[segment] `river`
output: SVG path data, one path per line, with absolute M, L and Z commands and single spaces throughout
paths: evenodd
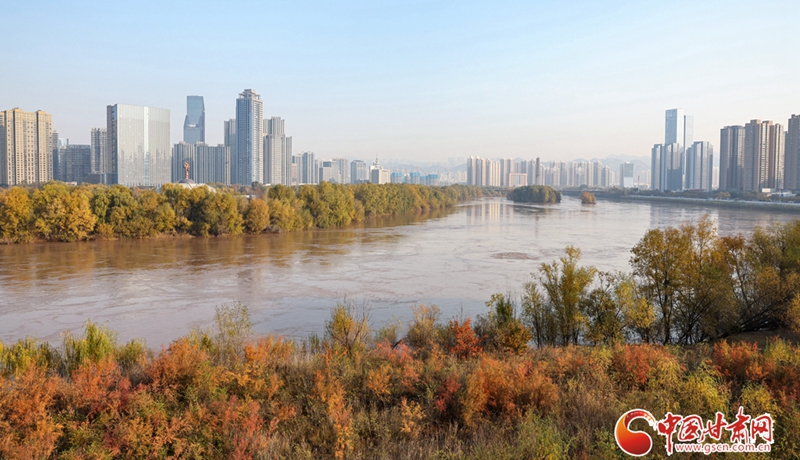
M 439 305 L 444 321 L 457 316 L 482 314 L 491 293 L 518 293 L 541 263 L 558 259 L 568 244 L 581 248 L 582 262 L 604 270 L 629 270 L 630 250 L 648 229 L 675 226 L 687 219 L 697 219 L 707 212 L 717 223 L 720 234 L 751 233 L 754 227 L 795 220 L 800 214 L 753 209 L 716 208 L 668 203 L 599 201 L 595 206 L 582 205 L 576 198 L 566 197 L 560 205 L 518 205 L 497 197 L 466 203 L 447 211 L 423 215 L 376 219 L 344 229 L 223 238 L 166 238 L 0 246 L 0 339 L 6 343 L 27 336 L 58 343 L 63 330 L 80 331 L 87 318 L 116 330 L 122 342 L 139 336 L 156 349 L 193 329 L 212 326 L 216 306 L 240 302 L 248 306 L 255 331 L 299 338 L 321 332 L 332 306 L 343 299 L 368 306 L 373 326 L 380 326 L 396 319 L 406 323 L 411 316 L 411 306 L 422 303 Z

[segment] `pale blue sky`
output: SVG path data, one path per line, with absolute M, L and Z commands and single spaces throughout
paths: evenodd
M 88 143 L 90 127 L 105 126 L 105 105 L 123 102 L 171 109 L 173 142 L 181 141 L 186 95 L 197 94 L 205 97 L 207 142 L 222 142 L 222 121 L 233 117 L 237 94 L 247 87 L 261 93 L 266 116 L 283 116 L 296 153 L 310 149 L 320 157 L 370 158 L 376 156 L 428 160 L 470 156 L 563 159 L 601 157 L 613 154 L 647 155 L 653 143 L 663 142 L 664 110 L 678 106 L 695 117 L 695 139 L 719 144 L 719 129 L 726 124 L 742 124 L 755 117 L 784 123 L 792 113 L 800 113 L 800 1 L 510 2 L 348 1 L 344 2 L 168 1 L 0 1 L 0 109 L 44 110 L 53 114 L 54 128 L 73 143 Z

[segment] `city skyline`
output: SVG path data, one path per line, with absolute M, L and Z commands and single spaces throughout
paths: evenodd
M 797 2 L 774 2 L 779 8 L 748 9 L 745 3 L 713 2 L 635 6 L 614 2 L 559 5 L 446 3 L 348 4 L 224 4 L 188 8 L 171 4 L 152 8 L 148 1 L 126 6 L 76 1 L 68 5 L 50 4 L 47 16 L 27 3 L 9 4 L 0 22 L 9 37 L 0 84 L 0 102 L 27 111 L 42 110 L 53 115 L 53 129 L 76 144 L 89 144 L 90 128 L 104 125 L 104 107 L 115 102 L 170 109 L 172 142 L 182 138 L 187 93 L 205 96 L 206 144 L 223 144 L 222 121 L 235 117 L 234 99 L 242 87 L 261 90 L 265 118 L 276 116 L 289 120 L 295 151 L 313 151 L 324 158 L 380 156 L 416 160 L 483 155 L 561 160 L 619 155 L 646 156 L 658 135 L 663 107 L 680 107 L 695 116 L 694 138 L 715 141 L 719 128 L 752 119 L 786 120 L 799 110 L 791 95 L 800 93 L 800 65 L 788 57 L 800 42 L 791 25 L 800 12 Z M 245 8 L 254 17 L 267 12 L 284 18 L 268 30 L 240 28 L 238 12 Z M 677 20 L 687 32 L 668 36 L 651 33 L 654 27 Z M 205 39 L 193 33 L 200 24 L 216 30 Z M 54 35 L 58 24 L 69 22 L 74 33 Z M 414 136 L 406 136 L 400 128 L 413 119 Z M 242 43 L 270 43 L 270 47 L 246 46 Z M 34 26 L 43 34 L 24 34 Z M 60 72 L 38 71 L 55 66 Z

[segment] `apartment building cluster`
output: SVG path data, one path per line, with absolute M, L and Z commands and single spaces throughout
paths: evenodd
M 708 141 L 694 141 L 694 116 L 685 115 L 683 109 L 671 109 L 666 111 L 665 124 L 665 135 L 663 144 L 655 144 L 651 150 L 651 188 L 655 190 L 668 191 L 695 190 L 712 191 L 714 179 L 713 145 Z
M 90 145 L 71 144 L 52 128 L 52 115 L 42 111 L 28 112 L 17 109 L 0 112 L 0 185 L 10 186 L 60 180 L 65 182 L 119 184 L 135 187 L 155 187 L 185 179 L 188 164 L 188 179 L 196 183 L 292 185 L 317 183 L 323 181 L 342 183 L 381 183 L 398 182 L 439 185 L 439 174 L 399 173 L 384 168 L 376 161 L 371 166 L 361 160 L 349 161 L 345 158 L 317 159 L 312 151 L 293 154 L 292 137 L 285 134 L 285 119 L 275 116 L 265 118 L 261 96 L 251 89 L 245 89 L 236 100 L 236 117 L 223 123 L 224 144 L 212 145 L 206 144 L 206 116 L 203 96 L 188 96 L 183 131 L 183 140 L 175 145 L 170 142 L 170 109 L 122 104 L 109 105 L 106 109 L 106 127 L 91 128 Z
M 769 192 L 800 189 L 800 115 L 792 115 L 786 126 L 769 120 L 754 119 L 743 125 L 726 126 L 720 129 L 719 158 L 719 168 L 714 167 L 714 147 L 710 142 L 693 140 L 693 117 L 684 114 L 682 109 L 672 109 L 666 111 L 664 144 L 655 144 L 651 151 L 651 181 L 653 189 L 665 191 L 702 190 Z
M 721 129 L 720 150 L 720 166 L 719 189 L 726 191 L 743 191 L 768 192 L 786 190 L 800 190 L 800 115 L 791 115 L 785 130 L 783 125 L 772 121 L 755 119 L 743 125 L 726 126 Z
M 481 186 L 511 187 L 527 185 L 545 185 L 555 187 L 577 187 L 584 186 L 596 188 L 608 188 L 621 185 L 616 172 L 598 160 L 590 161 L 575 161 L 565 162 L 561 161 L 541 162 L 538 157 L 534 160 L 492 159 L 476 157 L 470 157 L 467 161 L 467 184 Z M 620 177 L 628 177 L 628 187 L 633 187 L 633 164 L 625 163 L 620 169 Z

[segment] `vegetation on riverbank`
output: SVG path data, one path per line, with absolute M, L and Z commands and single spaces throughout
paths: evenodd
M 718 410 L 730 421 L 741 405 L 751 416 L 769 412 L 775 419 L 774 459 L 800 457 L 800 347 L 784 340 L 770 340 L 765 347 L 723 339 L 737 332 L 800 328 L 800 222 L 756 230 L 751 238 L 718 236 L 707 218 L 693 224 L 648 231 L 632 251 L 632 274 L 604 273 L 580 264 L 580 251 L 570 246 L 559 260 L 541 265 L 519 299 L 497 293 L 488 302 L 486 315 L 442 321 L 437 307 L 417 306 L 406 329 L 394 323 L 373 331 L 367 310 L 350 304 L 336 306 L 325 326 L 325 334 L 300 343 L 253 335 L 246 308 L 236 305 L 218 309 L 215 330 L 197 330 L 155 353 L 136 340 L 120 346 L 107 328 L 88 323 L 82 337 L 66 334 L 59 348 L 27 339 L 0 347 L 0 434 L 0 458 L 387 458 L 620 458 L 612 430 L 618 417 L 631 408 L 645 408 L 659 418 L 669 411 L 711 419 Z M 666 458 L 661 437 L 654 435 L 653 458 Z
M 587 191 L 583 191 L 582 193 L 581 191 L 581 203 L 584 204 L 596 204 L 596 198 L 594 194 L 592 193 Z
M 512 188 L 507 195 L 508 199 L 515 202 L 551 204 L 561 202 L 561 193 L 558 191 L 548 186 L 532 185 L 534 186 L 524 186 Z
M 0 192 L 0 242 L 23 243 L 38 239 L 50 241 L 75 241 L 100 238 L 144 238 L 160 235 L 187 234 L 197 236 L 214 236 L 341 227 L 371 216 L 427 211 L 449 207 L 459 202 L 483 196 L 479 188 L 458 185 L 439 187 L 404 184 L 382 184 L 339 185 L 326 182 L 298 187 L 275 186 L 267 188 L 254 188 L 252 199 L 231 189 L 211 189 L 206 187 L 186 188 L 168 183 L 159 191 L 113 186 L 94 185 L 72 186 L 57 181 L 38 188 L 13 187 Z

